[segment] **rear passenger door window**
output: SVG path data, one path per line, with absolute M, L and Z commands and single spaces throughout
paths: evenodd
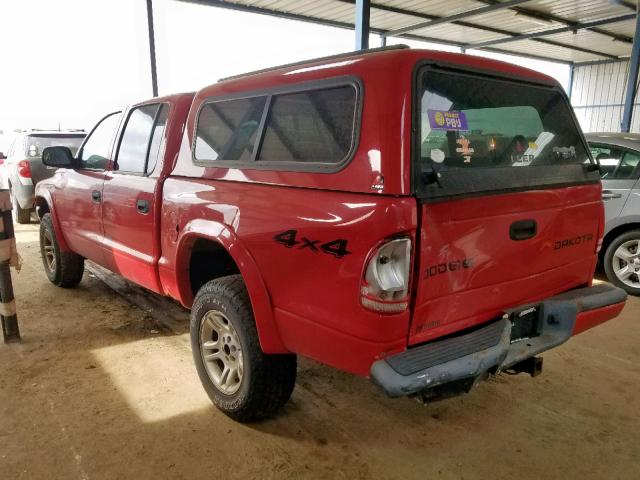
M 597 160 L 600 165 L 601 179 L 613 179 L 617 168 L 623 155 L 623 153 L 621 149 L 615 147 L 604 145 L 590 145 L 590 148 L 593 158 Z
M 139 174 L 147 174 L 152 172 L 157 162 L 160 153 L 163 140 L 168 108 L 165 104 L 142 105 L 130 111 L 120 142 L 114 168 L 117 172 Z
M 153 172 L 157 164 L 159 159 L 164 153 L 164 135 L 167 123 L 168 113 L 169 109 L 167 105 L 161 105 L 159 111 L 156 116 L 156 120 L 151 139 L 145 172 L 148 174 Z
M 620 180 L 637 178 L 640 173 L 640 153 L 623 149 L 615 146 L 592 144 L 590 148 L 592 155 L 600 163 L 601 176 L 603 180 Z
M 640 163 L 640 155 L 636 152 L 626 151 L 623 155 L 620 163 L 615 173 L 613 178 L 618 179 L 632 179 L 637 178 L 640 171 L 640 167 L 638 166 Z

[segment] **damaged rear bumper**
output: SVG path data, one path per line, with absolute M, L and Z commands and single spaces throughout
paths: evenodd
M 371 366 L 371 379 L 390 396 L 394 397 L 435 390 L 447 385 L 463 384 L 466 391 L 476 382 L 489 374 L 505 370 L 565 342 L 572 336 L 618 315 L 624 306 L 627 293 L 616 287 L 603 284 L 569 291 L 534 304 L 526 305 L 507 311 L 503 318 L 471 332 L 455 337 L 429 343 L 377 361 Z

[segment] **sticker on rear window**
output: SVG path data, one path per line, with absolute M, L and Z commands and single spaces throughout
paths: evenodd
M 449 111 L 433 110 L 429 109 L 428 114 L 429 122 L 431 129 L 447 130 L 464 131 L 468 130 L 468 126 L 466 117 L 464 113 L 460 111 Z

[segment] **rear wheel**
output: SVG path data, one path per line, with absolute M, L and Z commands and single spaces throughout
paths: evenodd
M 297 360 L 294 354 L 265 354 L 261 350 L 250 302 L 246 288 L 240 275 L 232 275 L 207 282 L 197 293 L 191 312 L 191 345 L 197 372 L 206 392 L 214 404 L 227 415 L 237 421 L 244 422 L 259 420 L 273 416 L 289 400 L 295 384 Z
M 607 277 L 613 284 L 622 288 L 632 295 L 640 295 L 640 229 L 624 233 L 613 240 L 606 250 L 604 258 L 604 266 Z
M 11 195 L 13 218 L 14 222 L 21 224 L 26 224 L 30 223 L 31 217 L 31 209 L 25 209 L 21 208 L 16 198 L 11 191 Z
M 40 225 L 40 248 L 45 272 L 49 280 L 57 286 L 65 288 L 70 288 L 74 287 L 81 281 L 84 270 L 84 258 L 72 252 L 64 252 L 60 250 L 54 230 L 50 213 L 45 213 L 42 218 Z

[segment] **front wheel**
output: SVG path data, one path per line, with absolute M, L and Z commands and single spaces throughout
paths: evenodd
M 197 293 L 191 312 L 190 332 L 192 351 L 198 375 L 206 392 L 217 408 L 236 421 L 246 422 L 264 419 L 273 416 L 290 399 L 295 383 L 297 363 L 296 356 L 291 354 L 265 354 L 261 350 L 254 318 L 247 290 L 240 275 L 233 275 L 209 281 Z
M 607 277 L 612 283 L 633 295 L 640 295 L 640 230 L 634 230 L 625 233 L 614 239 L 608 247 L 605 253 L 604 260 L 604 266 Z
M 84 258 L 72 252 L 65 252 L 60 250 L 53 226 L 50 212 L 42 216 L 40 227 L 40 247 L 43 264 L 45 272 L 49 280 L 54 284 L 60 287 L 69 288 L 75 287 L 81 280 L 84 272 Z

